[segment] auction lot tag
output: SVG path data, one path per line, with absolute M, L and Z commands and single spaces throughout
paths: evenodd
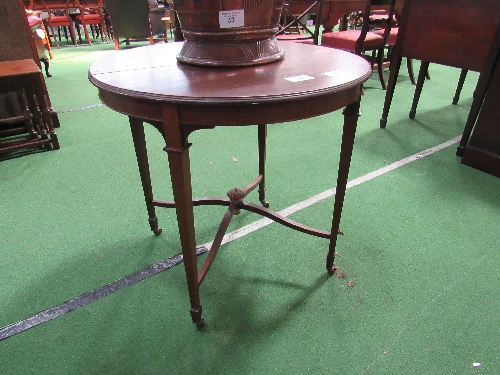
M 220 28 L 229 28 L 240 27 L 244 26 L 244 9 L 240 9 L 242 10 L 222 11 L 219 12 L 219 20 Z

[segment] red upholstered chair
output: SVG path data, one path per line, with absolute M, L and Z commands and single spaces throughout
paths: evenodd
M 387 60 L 390 60 L 390 54 L 392 50 L 392 49 L 396 44 L 397 36 L 399 29 L 398 27 L 392 27 L 386 41 L 386 45 L 388 48 L 388 55 Z M 410 82 L 414 85 L 416 84 L 415 79 L 413 68 L 412 59 L 407 58 L 407 66 Z M 375 33 L 379 35 L 383 36 L 385 30 L 376 30 Z M 427 78 L 429 78 L 428 75 Z
M 383 11 L 378 10 L 374 10 L 369 16 L 369 20 L 372 27 L 373 28 L 381 25 L 385 25 L 388 19 L 388 14 Z M 394 14 L 393 16 L 393 22 L 396 22 L 395 18 L 396 18 Z
M 49 16 L 43 20 L 49 30 L 52 36 L 57 47 L 60 47 L 56 35 L 56 30 L 60 27 L 66 27 L 69 29 L 72 41 L 77 47 L 77 43 L 75 33 L 73 26 L 73 21 L 69 15 L 69 8 L 68 1 L 64 0 L 40 0 L 36 2 L 39 2 L 45 11 Z
M 392 27 L 387 37 L 386 41 L 386 45 L 389 46 L 394 46 L 396 43 L 398 33 L 399 29 L 398 27 Z M 381 29 L 373 32 L 383 37 L 385 30 Z
M 375 58 L 377 58 L 378 71 L 381 84 L 384 89 L 386 88 L 383 72 L 383 62 L 384 48 L 391 29 L 394 13 L 395 4 L 396 0 L 367 0 L 364 12 L 363 14 L 371 14 L 372 10 L 386 8 L 388 19 L 383 30 L 383 36 L 370 31 L 371 23 L 369 17 L 363 17 L 363 23 L 360 30 L 353 29 L 344 31 L 332 32 L 327 32 L 322 35 L 322 45 L 328 47 L 336 48 L 352 52 L 361 56 L 366 56 L 364 52 L 371 51 L 370 59 L 373 68 L 375 62 Z
M 79 14 L 74 18 L 76 27 L 80 36 L 80 25 L 83 29 L 89 45 L 93 45 L 92 44 L 88 31 L 88 27 L 96 26 L 98 28 L 101 35 L 101 39 L 109 43 L 107 28 L 106 27 L 104 15 L 102 10 L 103 6 L 103 0 L 74 0 L 76 6 L 79 10 Z

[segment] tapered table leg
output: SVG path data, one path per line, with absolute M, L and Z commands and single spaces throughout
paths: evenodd
M 162 106 L 164 133 L 167 147 L 164 149 L 168 154 L 169 165 L 176 211 L 184 264 L 190 300 L 191 306 L 190 312 L 193 322 L 197 325 L 203 324 L 202 311 L 199 292 L 198 271 L 197 265 L 196 248 L 192 191 L 190 170 L 189 147 L 185 138 L 182 133 L 178 118 L 177 107 L 173 104 L 163 104 Z
M 266 192 L 265 183 L 265 176 L 266 154 L 266 148 L 267 128 L 267 124 L 259 124 L 258 127 L 258 137 L 259 159 L 259 173 L 262 177 L 261 181 L 259 184 L 259 191 L 258 189 L 259 196 L 259 200 L 264 207 L 269 207 L 269 203 L 265 199 L 265 190 Z
M 355 101 L 347 106 L 343 112 L 344 118 L 344 122 L 341 149 L 336 189 L 330 239 L 329 250 L 327 255 L 326 268 L 329 273 L 335 272 L 334 260 L 335 256 L 335 249 L 338 235 L 343 204 L 346 188 L 355 135 L 359 113 L 359 101 Z
M 155 212 L 155 208 L 153 204 L 153 194 L 150 175 L 149 165 L 146 146 L 143 121 L 133 117 L 129 117 L 134 146 L 138 163 L 139 171 L 143 188 L 150 226 L 152 231 L 158 236 L 162 230 L 158 226 L 158 219 Z

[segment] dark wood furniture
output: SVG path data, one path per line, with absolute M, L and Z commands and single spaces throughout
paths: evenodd
M 485 62 L 483 69 L 480 74 L 473 96 L 473 101 L 471 107 L 460 143 L 457 149 L 457 156 L 462 156 L 474 127 L 487 91 L 491 82 L 492 75 L 498 61 L 498 56 L 500 48 L 500 23 L 499 23 L 488 55 Z
M 405 0 L 399 25 L 399 30 L 396 44 L 392 52 L 389 81 L 380 126 L 385 127 L 397 79 L 402 57 L 422 60 L 421 74 L 417 80 L 417 88 L 409 118 L 413 118 L 427 68 L 430 62 L 473 71 L 481 71 L 492 43 L 496 28 L 500 20 L 500 2 L 496 0 Z
M 53 125 L 51 113 L 45 93 L 43 77 L 41 70 L 32 59 L 25 59 L 0 62 L 0 92 L 8 95 L 10 104 L 7 108 L 11 111 L 10 115 L 0 117 L 0 154 L 8 153 L 26 148 L 41 147 L 47 149 L 59 149 L 59 143 Z M 12 93 L 15 93 L 14 99 Z
M 212 68 L 192 66 L 176 62 L 176 56 L 182 46 L 181 42 L 136 48 L 116 55 L 111 55 L 93 64 L 89 72 L 89 79 L 99 90 L 99 97 L 105 105 L 129 117 L 151 228 L 156 235 L 160 233 L 155 207 L 176 208 L 177 217 L 191 306 L 191 315 L 194 323 L 203 324 L 199 288 L 211 264 L 231 217 L 242 208 L 261 214 L 291 228 L 330 240 L 326 264 L 328 272 L 334 272 L 334 255 L 359 109 L 359 100 L 362 84 L 371 76 L 371 68 L 365 60 L 353 54 L 333 49 L 294 43 L 283 43 L 285 54 L 284 60 L 269 64 L 242 68 Z M 265 200 L 265 152 L 266 124 L 292 121 L 328 113 L 344 107 L 344 123 L 338 176 L 331 231 L 314 229 L 292 221 L 268 209 Z M 191 185 L 188 136 L 194 130 L 209 129 L 219 126 L 242 126 L 258 124 L 259 152 L 259 170 L 257 178 L 245 188 L 229 190 L 228 198 L 209 198 L 193 199 Z M 164 201 L 153 197 L 150 178 L 143 125 L 144 120 L 156 127 L 164 137 L 169 160 L 170 172 L 175 202 Z M 197 266 L 193 206 L 220 205 L 229 206 L 205 262 L 199 271 Z M 259 186 L 259 199 L 263 206 L 244 201 L 245 196 Z
M 469 142 L 465 148 L 462 159 L 462 163 L 493 175 L 500 178 L 500 112 L 499 108 L 500 98 L 500 64 L 497 64 L 492 76 L 490 87 L 487 93 Z
M 21 0 L 3 0 L 0 5 L 0 35 L 2 35 L 2 46 L 0 50 L 0 95 L 4 100 L 0 112 L 0 153 L 12 152 L 22 148 L 43 147 L 47 149 L 59 149 L 59 144 L 54 129 L 54 124 L 58 125 L 57 113 L 52 110 L 48 93 L 41 70 L 41 66 L 36 47 L 26 18 L 24 6 Z
M 474 99 L 464 132 L 459 146 L 457 150 L 457 155 L 462 156 L 462 163 L 491 174 L 500 178 L 500 111 L 499 107 L 500 99 L 500 25 L 499 25 L 489 54 L 486 60 L 485 66 L 480 75 L 476 89 L 474 93 Z
M 28 24 L 25 11 L 24 4 L 17 0 L 5 0 L 0 3 L 0 34 L 2 37 L 2 43 L 0 49 L 0 61 L 6 61 L 22 59 L 33 59 L 37 65 L 41 67 L 35 43 L 31 35 L 31 31 Z
M 390 60 L 394 46 L 396 45 L 397 36 L 399 29 L 399 27 L 392 26 L 388 37 L 386 41 L 387 53 L 387 57 L 384 58 L 384 65 L 390 66 Z M 414 76 L 413 63 L 412 59 L 407 59 L 407 65 L 408 75 L 411 83 L 414 85 L 416 84 Z M 377 34 L 382 35 L 386 32 L 383 29 L 373 31 Z M 386 85 L 384 81 L 383 88 L 386 89 Z M 427 73 L 426 79 L 430 78 Z

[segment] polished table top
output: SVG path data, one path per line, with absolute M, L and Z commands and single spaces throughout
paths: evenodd
M 281 61 L 254 67 L 234 68 L 219 68 L 191 66 L 177 62 L 176 55 L 182 47 L 181 43 L 163 44 L 121 51 L 94 63 L 89 70 L 89 80 L 99 88 L 117 94 L 138 99 L 179 103 L 206 104 L 245 104 L 264 103 L 272 101 L 291 101 L 331 94 L 357 87 L 369 78 L 371 71 L 369 64 L 355 55 L 345 52 L 323 47 L 284 42 L 280 44 L 285 51 L 285 58 Z M 329 112 L 328 107 L 323 110 L 317 108 L 318 112 Z M 257 124 L 250 118 L 247 122 L 251 124 Z M 152 119 L 160 119 L 151 112 Z

